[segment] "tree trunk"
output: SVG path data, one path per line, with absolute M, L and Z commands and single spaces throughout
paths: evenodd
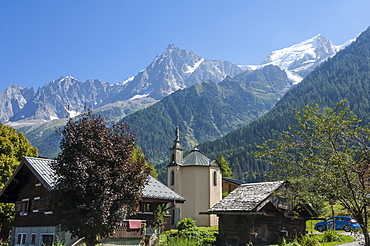
M 370 238 L 368 229 L 365 227 L 361 226 L 362 232 L 364 236 L 364 246 L 370 246 Z
M 370 239 L 369 232 L 367 226 L 367 214 L 365 213 L 366 214 L 357 213 L 359 214 L 354 214 L 354 217 L 360 225 L 362 233 L 364 237 L 364 246 L 370 246 Z M 364 211 L 366 212 L 366 210 Z
M 86 246 L 95 246 L 97 243 L 96 236 L 94 235 L 90 235 L 85 237 L 85 242 Z

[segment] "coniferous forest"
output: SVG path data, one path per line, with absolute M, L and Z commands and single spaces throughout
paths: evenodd
M 319 66 L 299 84 L 286 93 L 284 97 L 266 114 L 255 121 L 232 132 L 223 137 L 213 141 L 202 144 L 198 147 L 211 158 L 216 158 L 221 154 L 228 160 L 235 173 L 237 178 L 249 181 L 254 181 L 264 179 L 263 174 L 257 174 L 268 169 L 261 161 L 255 159 L 254 153 L 257 149 L 257 145 L 262 144 L 266 140 L 274 137 L 273 131 L 282 131 L 287 129 L 288 125 L 294 124 L 294 110 L 300 111 L 306 105 L 313 105 L 317 104 L 321 107 L 332 107 L 343 99 L 347 99 L 349 106 L 359 117 L 363 118 L 364 123 L 369 122 L 370 104 L 369 106 L 370 94 L 370 28 L 369 28 L 359 36 L 356 41 L 330 59 Z
M 207 82 L 200 82 L 187 89 L 177 91 L 163 99 L 159 102 L 145 109 L 138 111 L 123 118 L 120 122 L 128 122 L 132 129 L 138 136 L 138 142 L 149 159 L 156 164 L 167 164 L 169 149 L 173 145 L 175 126 L 179 126 L 182 147 L 187 151 L 200 143 L 216 139 L 258 118 L 271 109 L 290 86 L 290 82 L 284 71 L 277 67 L 271 65 L 256 71 L 248 71 L 233 78 L 228 77 L 219 83 Z

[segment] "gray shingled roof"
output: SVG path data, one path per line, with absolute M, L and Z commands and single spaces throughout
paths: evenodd
M 211 164 L 211 160 L 202 154 L 201 154 L 199 150 L 195 148 L 186 156 L 184 158 L 183 163 L 181 163 L 181 166 L 210 166 Z
M 53 186 L 55 179 L 55 172 L 51 169 L 50 164 L 55 160 L 40 158 L 26 157 L 24 159 L 25 163 L 29 166 L 31 170 L 50 191 Z M 143 192 L 143 198 L 165 199 L 179 201 L 185 201 L 185 199 L 169 188 L 149 175 L 148 184 L 144 187 Z
M 242 184 L 234 190 L 227 196 L 207 211 L 209 213 L 232 212 L 258 212 L 257 207 L 271 195 L 275 191 L 281 187 L 286 181 L 277 181 L 275 182 L 270 182 L 252 183 Z
M 50 168 L 51 164 L 54 160 L 42 158 L 26 157 L 24 159 L 27 163 L 31 170 L 34 174 L 46 187 L 49 191 L 53 186 L 53 184 L 55 180 L 55 175 L 54 171 Z
M 185 198 L 184 198 L 157 180 L 151 176 L 149 176 L 149 180 L 148 184 L 144 187 L 143 192 L 143 198 L 149 198 L 164 199 L 168 200 L 185 201 Z

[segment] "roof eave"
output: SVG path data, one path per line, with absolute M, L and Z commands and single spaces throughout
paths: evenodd
M 266 213 L 264 212 L 259 212 L 243 211 L 239 210 L 237 211 L 213 211 L 199 212 L 199 214 L 209 214 L 226 215 L 266 215 Z
M 15 179 L 16 176 L 20 170 L 26 162 L 26 160 L 27 159 L 23 158 L 20 163 L 15 170 L 12 175 L 5 184 L 1 191 L 0 192 L 0 200 L 2 196 L 6 196 L 5 195 L 4 193 L 9 186 L 13 181 L 14 179 L 17 182 Z

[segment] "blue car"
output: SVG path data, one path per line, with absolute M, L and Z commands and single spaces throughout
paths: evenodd
M 319 222 L 315 224 L 314 229 L 320 232 L 324 231 L 328 229 L 341 230 L 348 232 L 352 230 L 362 229 L 361 228 L 358 222 L 352 218 L 351 217 L 343 216 L 335 216 L 337 217 L 332 217 L 323 222 Z

